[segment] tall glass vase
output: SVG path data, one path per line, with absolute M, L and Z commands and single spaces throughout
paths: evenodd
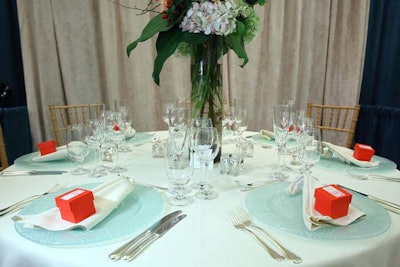
M 222 111 L 223 107 L 222 92 L 223 87 L 222 66 L 223 44 L 223 37 L 218 35 L 210 35 L 209 39 L 204 43 L 197 45 L 192 45 L 191 50 L 191 112 L 192 118 L 205 117 L 212 118 L 213 126 L 217 128 L 220 140 L 222 140 Z M 218 162 L 220 157 L 220 152 L 214 161 Z

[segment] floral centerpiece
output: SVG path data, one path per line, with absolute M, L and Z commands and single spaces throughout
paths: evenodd
M 254 5 L 264 5 L 266 0 L 151 0 L 145 9 L 134 8 L 141 10 L 145 13 L 150 11 L 157 12 L 157 7 L 161 7 L 160 12 L 148 22 L 139 38 L 127 46 L 128 57 L 140 42 L 144 42 L 158 33 L 156 44 L 157 55 L 155 59 L 152 77 L 156 84 L 160 85 L 160 73 L 166 60 L 173 54 L 187 55 L 191 57 L 191 77 L 192 89 L 191 93 L 192 117 L 199 117 L 205 114 L 212 118 L 214 124 L 221 132 L 222 126 L 222 79 L 221 56 L 231 50 L 243 61 L 242 68 L 249 61 L 245 48 L 245 44 L 253 39 L 259 27 L 259 18 L 254 9 Z

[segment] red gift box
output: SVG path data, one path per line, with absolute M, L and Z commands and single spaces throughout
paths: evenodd
M 375 152 L 375 151 L 371 146 L 363 144 L 356 143 L 354 147 L 354 150 L 353 157 L 359 160 L 364 161 L 370 161 Z
M 62 219 L 72 222 L 77 223 L 88 217 L 96 212 L 94 205 L 94 197 L 92 191 L 78 188 L 76 188 L 59 196 L 55 198 L 56 205 L 59 209 L 61 214 Z
M 50 140 L 48 141 L 42 142 L 37 145 L 39 149 L 41 157 L 42 156 L 55 152 L 56 152 L 56 142 L 54 140 Z
M 315 199 L 315 204 L 314 208 L 323 215 L 328 216 L 334 219 L 337 218 L 342 217 L 348 214 L 348 208 L 350 203 L 352 199 L 352 195 L 343 189 L 336 185 L 332 184 L 318 188 L 316 188 L 314 193 Z

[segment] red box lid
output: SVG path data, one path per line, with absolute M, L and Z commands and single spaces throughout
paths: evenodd
M 48 141 L 42 142 L 37 145 L 39 149 L 40 153 L 41 156 L 55 152 L 56 152 L 56 142 L 54 140 L 50 140 Z

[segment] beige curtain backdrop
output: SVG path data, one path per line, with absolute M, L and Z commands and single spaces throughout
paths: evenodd
M 104 102 L 110 109 L 115 98 L 128 98 L 132 100 L 134 111 L 134 129 L 144 131 L 167 129 L 161 118 L 161 106 L 163 102 L 172 101 L 183 96 L 189 99 L 190 83 L 188 58 L 170 57 L 161 74 L 161 87 L 156 86 L 151 77 L 155 53 L 155 39 L 139 44 L 129 59 L 125 52 L 127 44 L 136 39 L 153 14 L 138 15 L 136 10 L 121 7 L 107 0 L 17 0 L 18 8 L 27 98 L 34 149 L 37 143 L 54 137 L 48 110 L 48 104 L 74 104 Z M 305 109 L 307 102 L 312 102 L 339 105 L 353 105 L 357 103 L 361 81 L 368 19 L 369 0 L 269 0 L 265 6 L 255 8 L 260 16 L 260 30 L 256 38 L 246 48 L 250 61 L 245 68 L 240 68 L 241 61 L 231 52 L 224 56 L 224 97 L 230 101 L 237 97 L 243 97 L 250 115 L 249 130 L 272 129 L 272 106 L 286 99 L 295 99 L 297 108 Z M 122 5 L 143 7 L 148 1 L 136 0 L 114 0 Z

